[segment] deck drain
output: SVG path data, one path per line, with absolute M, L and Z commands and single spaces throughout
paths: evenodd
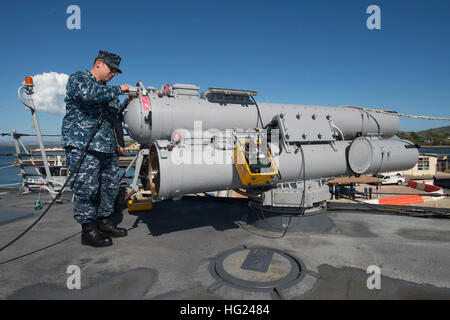
M 293 255 L 277 249 L 262 247 L 238 247 L 223 252 L 201 264 L 198 271 L 200 281 L 208 291 L 215 295 L 229 299 L 292 299 L 300 296 L 312 289 L 318 278 L 317 273 L 308 270 L 302 261 Z

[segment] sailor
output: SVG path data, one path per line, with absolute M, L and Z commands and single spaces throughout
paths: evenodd
M 100 51 L 91 69 L 84 72 L 79 71 L 72 74 L 67 82 L 66 111 L 62 125 L 62 145 L 65 149 L 68 168 L 73 171 L 88 141 L 97 120 L 103 111 L 103 117 L 83 158 L 80 167 L 71 179 L 70 186 L 74 194 L 74 217 L 82 226 L 81 244 L 96 247 L 104 247 L 112 245 L 112 237 L 123 237 L 127 235 L 127 229 L 117 228 L 109 218 L 114 211 L 114 205 L 119 189 L 119 151 L 115 140 L 114 123 L 119 120 L 128 100 L 121 103 L 117 97 L 129 91 L 129 84 L 124 84 L 117 86 L 106 84 L 118 73 L 122 73 L 119 67 L 121 59 L 118 55 L 104 51 Z
M 123 115 L 115 121 L 114 126 L 115 141 L 116 141 L 119 156 L 125 156 L 125 150 L 124 131 L 122 123 L 123 121 Z M 115 206 L 114 213 L 121 213 L 126 206 L 126 202 L 125 197 L 126 193 L 123 187 L 129 185 L 124 181 L 120 181 L 119 187 L 120 186 L 118 194 L 115 201 Z

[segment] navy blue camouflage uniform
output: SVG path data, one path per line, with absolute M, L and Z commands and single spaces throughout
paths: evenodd
M 109 86 L 98 81 L 89 70 L 82 72 L 76 72 L 70 76 L 67 84 L 66 111 L 62 126 L 62 146 L 66 151 L 66 158 L 69 170 L 72 172 L 90 136 L 94 126 L 102 111 L 104 110 L 103 118 L 94 136 L 78 171 L 70 181 L 70 186 L 74 194 L 74 218 L 81 224 L 93 222 L 101 218 L 110 216 L 114 211 L 114 205 L 119 189 L 119 158 L 114 132 L 114 123 L 121 120 L 122 113 L 126 105 L 121 103 L 117 97 L 123 93 L 120 86 Z

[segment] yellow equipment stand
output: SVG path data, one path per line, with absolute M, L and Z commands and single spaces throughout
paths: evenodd
M 270 159 L 272 172 L 256 173 L 252 173 L 250 169 L 243 150 L 241 146 L 245 146 L 248 145 L 248 141 L 243 143 L 238 143 L 234 151 L 234 163 L 242 184 L 246 186 L 264 185 L 269 183 L 278 173 L 278 169 L 268 149 L 267 151 L 268 160 Z M 259 142 L 255 143 L 259 145 Z
M 133 200 L 128 200 L 128 211 L 130 212 L 143 211 L 147 211 L 152 209 L 152 200 L 150 199 L 135 199 Z

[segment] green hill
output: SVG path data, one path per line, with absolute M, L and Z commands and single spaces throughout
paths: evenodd
M 419 135 L 438 134 L 444 134 L 448 136 L 450 136 L 450 126 L 445 126 L 443 127 L 434 128 L 430 129 L 421 131 L 418 132 Z
M 400 138 L 409 140 L 420 145 L 450 146 L 450 126 L 445 126 L 443 127 L 434 128 L 415 132 L 404 132 L 400 131 L 398 134 Z

